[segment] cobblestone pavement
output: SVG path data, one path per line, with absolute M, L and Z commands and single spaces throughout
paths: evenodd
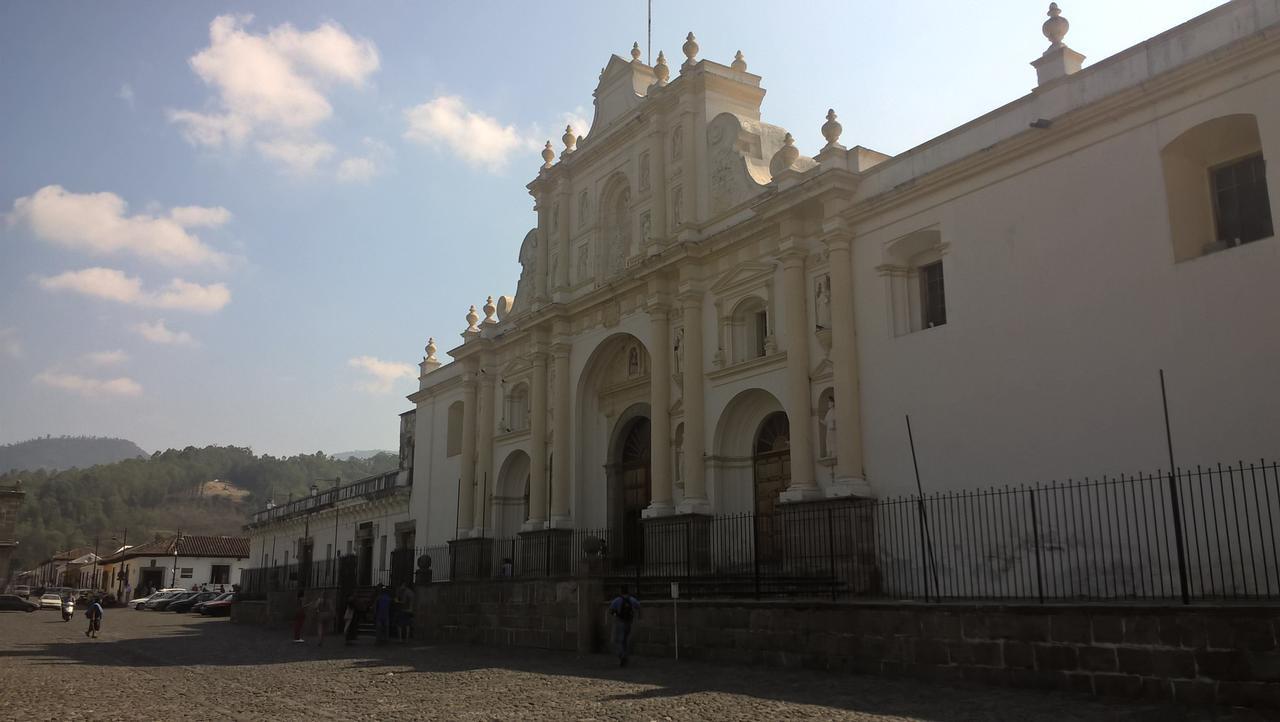
M 232 625 L 229 620 L 123 609 L 108 611 L 100 638 L 86 639 L 82 614 L 65 624 L 52 610 L 32 613 L 0 612 L 0 719 L 45 720 L 237 719 L 656 720 L 934 720 L 941 722 L 972 720 L 1257 720 L 1265 717 L 1245 712 L 1103 702 L 1085 697 L 977 687 L 953 687 L 884 678 L 641 659 L 621 670 L 609 656 L 413 644 L 377 647 L 367 638 L 348 648 L 331 639 L 322 647 L 291 643 L 285 630 Z

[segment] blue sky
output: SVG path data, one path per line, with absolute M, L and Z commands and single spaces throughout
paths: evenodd
M 324 2 L 208 3 L 55 1 L 0 4 L 0 300 L 0 444 L 52 432 L 128 437 L 148 449 L 227 442 L 274 454 L 393 446 L 428 335 L 447 348 L 457 343 L 468 305 L 515 289 L 518 244 L 535 221 L 525 185 L 538 170 L 541 142 L 560 136 L 567 121 L 591 118 L 591 91 L 610 53 L 626 56 L 633 40 L 645 45 L 645 2 L 563 3 Z M 817 151 L 825 110 L 834 106 L 845 129 L 842 141 L 896 154 L 1026 93 L 1035 82 L 1030 62 L 1048 45 L 1039 32 L 1047 2 L 999 0 L 969 5 L 930 0 L 904 4 L 817 2 L 783 8 L 775 3 L 654 1 L 653 46 L 678 64 L 686 31 L 697 33 L 701 56 L 727 64 L 739 48 L 767 89 L 764 118 L 791 130 L 805 153 Z M 1074 24 L 1065 42 L 1095 62 L 1214 7 L 1209 1 L 1114 2 L 1067 0 L 1062 13 Z

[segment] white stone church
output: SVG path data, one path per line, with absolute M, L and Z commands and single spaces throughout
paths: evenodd
M 1280 175 L 1264 161 L 1280 154 L 1280 1 L 1237 0 L 1089 67 L 1063 40 L 1069 25 L 1054 5 L 1042 30 L 1051 44 L 1033 63 L 1037 85 L 1025 96 L 895 157 L 846 142 L 836 113 L 814 98 L 814 127 L 783 129 L 760 118 L 764 88 L 740 53 L 726 65 L 703 57 L 691 32 L 679 63 L 612 56 L 599 77 L 592 126 L 585 138 L 567 128 L 558 154 L 548 142 L 538 174 L 528 185 L 538 218 L 520 247 L 521 274 L 514 294 L 472 306 L 462 340 L 442 363 L 430 342 L 416 393 L 413 517 L 418 545 L 560 528 L 616 528 L 637 544 L 643 520 L 677 515 L 770 512 L 781 505 L 916 493 L 905 416 L 910 415 L 925 492 L 1168 467 L 1158 370 L 1167 375 L 1170 427 L 1181 465 L 1273 457 L 1280 448 L 1280 247 L 1274 233 Z M 792 135 L 820 133 L 826 143 L 813 158 L 799 154 Z

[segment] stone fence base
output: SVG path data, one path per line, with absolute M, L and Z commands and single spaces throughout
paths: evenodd
M 479 644 L 564 650 L 590 653 L 601 645 L 595 637 L 605 608 L 600 603 L 603 593 L 598 579 L 562 579 L 529 581 L 516 580 L 437 583 L 416 587 L 415 636 L 426 641 Z

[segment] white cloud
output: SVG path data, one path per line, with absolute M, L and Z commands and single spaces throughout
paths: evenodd
M 384 143 L 367 137 L 362 140 L 366 150 L 366 154 L 361 156 L 348 156 L 337 166 L 336 177 L 340 182 L 349 183 L 365 183 L 383 172 L 386 164 L 391 155 L 391 149 Z
M 124 83 L 119 90 L 116 96 L 127 103 L 132 110 L 135 106 L 135 95 L 134 91 L 129 83 Z
M 256 146 L 261 153 L 296 172 L 309 170 L 332 153 L 332 147 L 314 136 L 318 126 L 334 113 L 326 92 L 333 85 L 361 87 L 380 64 L 376 46 L 368 40 L 352 37 L 339 25 L 330 21 L 304 33 L 286 23 L 257 35 L 246 29 L 253 16 L 221 15 L 210 23 L 210 44 L 188 61 L 193 71 L 218 94 L 211 111 L 170 110 L 170 120 L 180 126 L 185 138 L 194 145 L 216 148 L 240 146 L 252 137 L 259 140 Z
M 187 229 L 196 227 L 215 227 L 226 223 L 232 215 L 225 208 L 189 206 L 171 209 L 169 217 L 143 214 L 127 215 L 127 204 L 121 197 L 111 192 L 81 193 L 70 192 L 58 185 L 48 185 L 29 196 L 18 198 L 7 218 L 9 224 L 24 223 L 39 238 L 57 245 L 98 255 L 126 253 L 167 265 L 210 265 L 222 268 L 226 263 L 226 257 L 203 242 Z
M 122 350 L 111 350 L 109 351 L 97 351 L 86 354 L 85 359 L 88 363 L 97 366 L 108 366 L 121 364 L 128 360 L 128 354 Z
M 13 327 L 0 327 L 0 355 L 6 356 L 12 359 L 19 359 L 23 357 L 24 353 L 24 347 L 19 337 L 17 329 Z
M 52 291 L 70 291 L 92 297 L 141 307 L 171 309 L 208 313 L 220 310 L 230 301 L 230 292 L 223 283 L 205 285 L 174 279 L 161 289 L 152 291 L 144 290 L 140 279 L 128 276 L 119 270 L 99 267 L 94 267 L 37 279 L 42 288 Z
M 408 126 L 403 135 L 408 140 L 451 152 L 471 164 L 492 171 L 501 171 L 515 152 L 535 151 L 539 144 L 531 136 L 524 134 L 514 125 L 505 125 L 492 117 L 470 110 L 459 96 L 441 96 L 404 111 Z
M 50 370 L 46 370 L 36 376 L 35 381 L 50 387 L 77 393 L 87 397 L 121 397 L 136 396 L 142 393 L 142 386 L 129 377 L 120 377 L 109 379 L 100 379 Z
M 371 393 L 386 393 L 391 391 L 395 382 L 402 378 L 414 378 L 417 370 L 410 364 L 383 361 L 371 356 L 352 357 L 348 362 L 349 366 L 360 369 L 369 375 L 368 379 L 357 386 L 361 389 Z
M 145 322 L 134 325 L 131 329 L 152 343 L 167 345 L 195 346 L 196 342 L 192 335 L 185 331 L 176 331 L 168 328 L 165 321 L 162 319 L 152 323 Z

